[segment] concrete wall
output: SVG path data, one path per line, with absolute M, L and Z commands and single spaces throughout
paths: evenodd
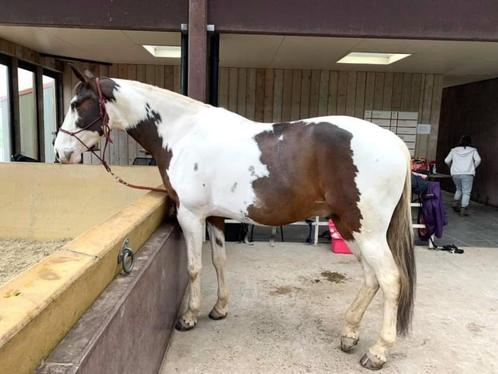
M 146 191 L 132 189 L 119 184 L 99 165 L 71 165 L 24 163 L 0 163 L 0 238 L 20 238 L 34 240 L 53 240 L 73 238 L 84 231 L 98 224 L 144 195 Z M 160 176 L 156 167 L 129 166 L 112 168 L 115 173 L 131 183 L 157 186 L 161 184 Z
M 477 147 L 482 159 L 482 163 L 478 169 L 472 195 L 473 200 L 492 205 L 498 206 L 498 160 L 497 156 L 498 134 L 498 107 L 495 102 L 498 94 L 498 79 L 493 79 L 480 82 L 457 86 L 444 89 L 442 102 L 437 153 L 439 167 L 441 171 L 449 172 L 448 168 L 443 161 L 448 152 L 458 141 L 463 134 L 472 135 L 473 145 Z

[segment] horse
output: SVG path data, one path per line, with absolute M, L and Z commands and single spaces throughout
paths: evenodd
M 282 123 L 258 123 L 219 107 L 214 107 L 170 91 L 135 81 L 93 76 L 88 70 L 83 73 L 72 68 L 79 81 L 54 145 L 60 163 L 80 163 L 83 152 L 92 147 L 112 129 L 125 131 L 156 159 L 166 192 L 176 205 L 177 217 L 187 244 L 188 281 L 185 310 L 180 314 L 175 326 L 177 330 L 190 330 L 196 326 L 200 307 L 201 254 L 205 221 L 208 229 L 218 284 L 217 301 L 208 316 L 216 321 L 228 315 L 229 293 L 225 278 L 225 252 L 224 219 L 232 219 L 246 223 L 279 226 L 315 216 L 330 217 L 362 266 L 364 277 L 359 293 L 345 314 L 345 321 L 341 336 L 341 349 L 348 353 L 358 344 L 360 323 L 369 304 L 380 287 L 384 295 L 383 322 L 378 339 L 361 358 L 360 364 L 369 369 L 379 369 L 385 364 L 388 351 L 394 344 L 396 336 L 409 333 L 413 311 L 416 275 L 410 203 L 411 183 L 409 151 L 401 139 L 391 132 L 364 120 L 345 116 L 327 116 Z

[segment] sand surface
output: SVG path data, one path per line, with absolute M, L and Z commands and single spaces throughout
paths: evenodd
M 45 242 L 18 240 L 10 240 L 0 239 L 0 287 L 18 274 L 36 263 L 46 256 L 61 248 L 68 240 Z

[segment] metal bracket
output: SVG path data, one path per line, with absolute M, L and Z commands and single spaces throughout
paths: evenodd
M 129 247 L 129 240 L 130 239 L 126 238 L 123 243 L 122 247 L 118 255 L 117 262 L 121 265 L 123 274 L 126 275 L 130 274 L 133 268 L 134 264 L 134 255 L 133 251 Z
M 213 24 L 207 24 L 206 26 L 206 30 L 209 32 L 214 32 L 215 30 L 215 25 Z M 182 23 L 180 26 L 180 31 L 184 32 L 188 31 L 188 24 L 186 23 Z

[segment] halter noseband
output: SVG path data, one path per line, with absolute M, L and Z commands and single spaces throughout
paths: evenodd
M 96 78 L 96 84 L 98 96 L 99 110 L 99 116 L 88 124 L 74 132 L 68 131 L 60 127 L 59 130 L 60 131 L 75 138 L 80 143 L 98 159 L 109 174 L 110 173 L 116 180 L 116 181 L 128 187 L 143 190 L 147 190 L 165 193 L 168 193 L 165 189 L 136 185 L 127 182 L 112 172 L 110 165 L 105 160 L 105 155 L 108 143 L 113 143 L 111 137 L 111 129 L 109 125 L 109 118 L 105 106 L 106 99 L 102 92 L 99 78 Z M 81 132 L 88 129 L 100 120 L 102 121 L 101 129 L 105 137 L 105 141 L 103 151 L 101 151 L 101 155 L 98 155 L 92 147 L 88 147 L 77 135 Z

